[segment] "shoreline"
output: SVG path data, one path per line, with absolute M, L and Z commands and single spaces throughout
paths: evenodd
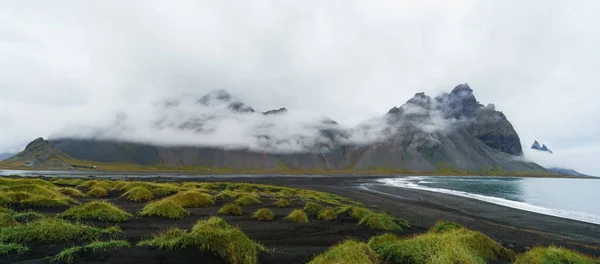
M 308 171 L 299 172 L 255 171 L 212 172 L 208 173 L 204 173 L 200 171 L 112 171 L 90 170 L 55 170 L 51 169 L 45 170 L 12 169 L 0 168 L 0 176 L 10 176 L 12 175 L 4 172 L 15 172 L 14 175 L 23 176 L 65 175 L 80 175 L 91 176 L 114 175 L 166 175 L 172 177 L 172 175 L 205 177 L 250 176 L 266 177 L 273 176 L 306 177 L 345 177 L 368 178 L 388 178 L 399 177 L 422 176 L 447 177 L 496 177 L 519 178 L 557 178 L 580 179 L 596 179 L 600 180 L 600 177 L 590 176 L 558 175 L 551 174 L 549 175 L 542 174 L 538 175 L 525 174 L 521 175 L 517 174 L 509 175 L 491 174 L 493 175 L 477 174 L 447 174 L 425 173 L 387 173 L 375 172 L 371 173 L 367 172 L 345 171 L 326 171 L 328 172 L 318 171 L 314 172 Z

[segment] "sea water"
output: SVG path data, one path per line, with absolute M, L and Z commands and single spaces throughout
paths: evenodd
M 470 177 L 430 176 L 411 176 L 409 177 L 380 179 L 383 183 L 399 187 L 425 190 L 472 198 L 496 204 L 533 212 L 592 223 L 600 224 L 600 179 L 539 178 L 501 177 Z

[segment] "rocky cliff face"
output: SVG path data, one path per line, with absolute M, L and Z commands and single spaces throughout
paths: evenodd
M 448 167 L 475 172 L 492 168 L 510 172 L 545 171 L 540 165 L 520 161 L 517 157 L 523 153 L 518 134 L 502 112 L 496 111 L 493 105 L 484 106 L 477 101 L 471 88 L 466 84 L 460 84 L 448 93 L 432 98 L 423 93 L 417 94 L 400 107 L 395 107 L 383 116 L 352 129 L 341 129 L 335 121 L 328 119 L 314 125 L 319 132 L 319 140 L 309 140 L 313 145 L 300 152 L 280 153 L 242 148 L 155 145 L 100 139 L 79 139 L 67 138 L 52 140 L 57 148 L 76 159 L 110 162 L 127 162 L 151 166 L 160 164 L 167 167 L 196 166 L 237 169 L 311 169 L 376 170 L 385 169 L 429 172 Z M 229 110 L 246 115 L 255 113 L 254 109 L 235 99 L 224 91 L 217 91 L 199 99 L 197 103 L 203 105 L 224 105 Z M 203 131 L 206 120 L 213 120 L 219 116 L 206 116 L 181 123 L 174 123 L 163 117 L 157 126 L 170 126 L 182 130 Z M 378 136 L 364 143 L 351 140 L 357 133 L 373 134 Z M 286 108 L 256 114 L 275 117 L 288 114 Z M 171 101 L 164 107 L 174 107 L 179 102 Z M 269 135 L 255 135 L 273 141 Z M 297 142 L 303 138 L 294 138 L 289 143 Z

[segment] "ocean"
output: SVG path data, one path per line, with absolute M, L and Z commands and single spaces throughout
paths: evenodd
M 469 177 L 431 176 L 408 176 L 410 177 L 380 179 L 380 182 L 397 187 L 419 189 L 461 196 L 528 211 L 591 223 L 600 224 L 600 179 L 538 178 L 502 177 Z

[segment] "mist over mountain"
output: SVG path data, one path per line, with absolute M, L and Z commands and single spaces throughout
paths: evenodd
M 104 123 L 97 121 L 75 123 L 57 132 L 49 139 L 49 143 L 56 146 L 60 151 L 75 159 L 103 162 L 126 162 L 149 166 L 161 165 L 168 167 L 193 166 L 240 169 L 325 169 L 434 171 L 444 167 L 468 171 L 495 170 L 514 172 L 545 171 L 542 167 L 534 163 L 521 161 L 522 147 L 517 133 L 502 112 L 496 111 L 494 104 L 485 106 L 477 101 L 472 89 L 466 84 L 457 85 L 451 92 L 432 97 L 422 93 L 418 93 L 399 107 L 393 107 L 384 115 L 370 119 L 355 127 L 346 127 L 326 117 L 303 116 L 285 108 L 260 112 L 242 102 L 224 90 L 215 91 L 201 97 L 185 96 L 172 98 L 112 114 L 113 118 Z

